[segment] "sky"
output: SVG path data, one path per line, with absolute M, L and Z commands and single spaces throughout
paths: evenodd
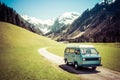
M 59 16 L 66 12 L 77 12 L 81 14 L 87 9 L 89 8 L 90 9 L 95 6 L 95 4 L 100 2 L 103 0 L 0 0 L 0 1 L 5 3 L 7 6 L 11 7 L 17 12 L 21 15 L 26 15 L 38 18 L 44 20 L 58 17 Z

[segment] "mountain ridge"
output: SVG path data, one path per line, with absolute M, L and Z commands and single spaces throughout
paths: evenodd
M 34 17 L 30 17 L 26 15 L 21 15 L 22 19 L 23 18 L 30 23 L 31 23 L 35 26 L 37 26 L 38 30 L 42 31 L 43 34 L 51 33 L 55 32 L 60 31 L 63 26 L 64 28 L 64 26 L 72 23 L 75 19 L 79 17 L 80 14 L 76 12 L 66 12 L 61 15 L 55 18 L 50 19 L 46 20 L 44 20 L 38 19 Z M 56 25 L 57 23 L 57 27 Z

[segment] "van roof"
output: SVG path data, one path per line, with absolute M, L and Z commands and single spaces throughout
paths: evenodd
M 71 45 L 66 47 L 73 48 L 73 47 L 76 48 L 94 48 L 94 46 L 92 45 Z

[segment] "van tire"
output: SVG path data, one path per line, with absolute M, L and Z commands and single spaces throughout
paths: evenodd
M 77 70 L 79 67 L 76 61 L 74 64 L 74 68 Z
M 67 60 L 66 58 L 65 60 L 64 60 L 66 65 L 70 65 L 69 64 Z
M 92 70 L 96 70 L 96 67 L 92 67 Z

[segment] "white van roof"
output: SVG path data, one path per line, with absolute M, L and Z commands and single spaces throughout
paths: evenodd
M 79 45 L 79 47 L 84 47 L 91 48 L 95 47 L 92 45 Z
M 94 48 L 94 45 L 70 45 L 66 47 L 73 47 L 84 48 Z

